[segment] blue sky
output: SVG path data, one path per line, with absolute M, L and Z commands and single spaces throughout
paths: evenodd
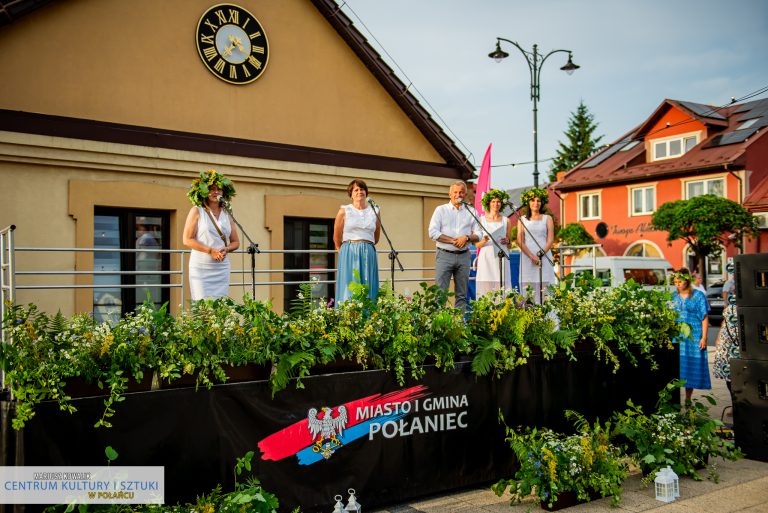
M 437 114 L 478 168 L 489 143 L 493 143 L 492 186 L 508 188 L 530 185 L 533 181 L 533 160 L 533 126 L 528 65 L 513 45 L 501 45 L 511 56 L 498 64 L 486 56 L 494 49 L 497 36 L 513 40 L 530 51 L 535 43 L 543 55 L 554 49 L 569 49 L 580 69 L 570 76 L 559 69 L 567 61 L 567 54 L 553 54 L 542 67 L 539 112 L 539 170 L 544 181 L 551 163 L 543 161 L 554 156 L 571 114 L 582 99 L 594 115 L 604 142 L 611 142 L 648 117 L 665 98 L 720 105 L 768 86 L 768 0 L 580 0 L 345 0 L 338 0 L 347 14 L 407 84 L 412 83 L 421 102 Z

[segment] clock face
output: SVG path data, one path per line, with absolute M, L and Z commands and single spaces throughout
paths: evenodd
M 207 69 L 222 80 L 234 84 L 248 84 L 260 77 L 266 68 L 269 56 L 267 37 L 260 23 L 252 14 L 242 7 L 231 4 L 220 4 L 211 7 L 201 17 L 196 28 L 196 42 L 199 55 Z

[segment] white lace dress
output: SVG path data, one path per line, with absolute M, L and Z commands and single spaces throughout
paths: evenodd
M 489 241 L 479 249 L 479 252 L 476 262 L 477 273 L 476 274 L 476 298 L 500 289 L 498 250 L 493 242 Z M 508 223 L 508 219 L 502 216 L 500 221 L 490 221 L 485 217 L 481 218 L 481 223 L 493 236 L 493 237 L 506 252 L 506 246 L 499 241 L 506 236 Z M 509 262 L 506 258 L 503 258 L 502 265 L 502 269 L 504 288 L 512 290 Z
M 520 290 L 524 293 L 529 286 L 532 289 L 535 301 L 539 301 L 540 291 L 543 287 L 546 294 L 546 287 L 555 281 L 554 271 L 553 267 L 546 258 L 541 257 L 541 282 L 539 276 L 540 267 L 533 264 L 531 260 L 524 254 L 521 254 L 520 277 Z M 531 234 L 541 247 L 546 246 L 547 238 L 547 223 L 548 215 L 544 215 L 540 220 L 529 220 L 524 217 L 520 218 L 521 222 L 529 229 L 523 231 L 523 241 L 525 245 L 532 254 L 537 254 L 540 250 L 537 244 L 531 240 Z M 550 250 L 547 255 L 552 261 L 552 253 Z

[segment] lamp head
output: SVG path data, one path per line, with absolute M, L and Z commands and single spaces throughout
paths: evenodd
M 488 54 L 489 57 L 493 59 L 497 62 L 501 62 L 501 60 L 508 57 L 509 55 L 508 53 L 503 51 L 500 47 L 500 42 L 498 39 L 497 41 L 495 50 Z
M 562 67 L 560 69 L 564 71 L 570 75 L 576 70 L 580 68 L 580 66 L 572 62 L 572 55 L 569 51 L 569 55 L 567 63 Z

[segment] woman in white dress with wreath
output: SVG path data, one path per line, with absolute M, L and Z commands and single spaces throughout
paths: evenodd
M 509 261 L 506 257 L 502 257 L 501 267 L 502 279 L 500 279 L 500 273 L 498 249 L 486 233 L 483 239 L 476 243 L 478 250 L 476 261 L 476 298 L 500 289 L 500 284 L 503 283 L 503 289 L 512 290 Z M 509 198 L 507 192 L 497 189 L 492 189 L 484 194 L 481 201 L 485 214 L 481 219 L 481 224 L 507 252 L 511 244 L 511 235 L 512 225 L 506 217 L 501 214 L 504 204 Z
M 183 244 L 192 250 L 189 263 L 189 281 L 192 299 L 197 300 L 224 297 L 228 296 L 230 277 L 230 262 L 227 254 L 238 249 L 240 244 L 237 231 L 222 204 L 235 196 L 235 189 L 230 179 L 212 169 L 201 174 L 192 184 L 187 196 L 194 205 L 188 213 L 183 233 Z
M 545 206 L 548 201 L 548 194 L 546 190 L 534 187 L 522 194 L 521 199 L 522 207 L 518 222 L 517 235 L 517 243 L 522 253 L 520 269 L 520 290 L 524 295 L 530 288 L 535 303 L 539 303 L 541 298 L 545 297 L 548 286 L 554 283 L 555 279 L 551 249 L 554 243 L 554 222 L 552 216 L 545 213 Z

